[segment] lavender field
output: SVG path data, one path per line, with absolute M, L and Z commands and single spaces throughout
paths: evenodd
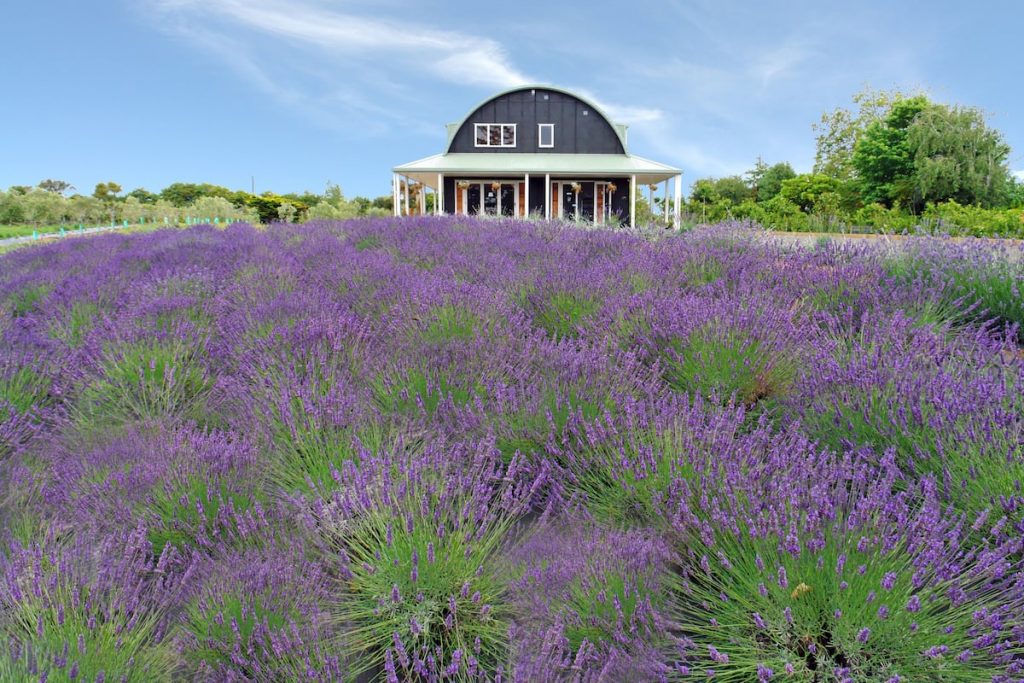
M 927 238 L 908 240 L 899 253 L 863 246 L 783 247 L 729 224 L 654 241 L 620 233 L 509 221 L 422 217 L 96 236 L 19 250 L 0 257 L 0 681 L 692 681 L 1024 682 L 1024 310 L 1024 273 L 1019 256 Z

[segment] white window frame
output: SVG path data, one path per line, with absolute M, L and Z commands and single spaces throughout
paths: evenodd
M 518 220 L 520 213 L 520 202 L 519 183 L 525 181 L 521 180 L 510 181 L 509 179 L 492 179 L 490 180 L 474 178 L 475 179 L 466 179 L 470 184 L 479 186 L 481 197 L 481 211 L 478 215 L 483 216 L 502 217 L 502 204 L 500 191 L 497 193 L 496 214 L 488 214 L 483 211 L 483 196 L 491 184 L 496 182 L 503 185 L 512 185 L 514 189 L 513 218 Z M 459 189 L 456 185 L 456 189 L 461 192 L 462 206 L 462 215 L 468 215 L 468 187 Z M 462 181 L 456 181 L 456 184 Z
M 517 130 L 517 124 L 513 123 L 474 123 L 474 146 L 480 148 L 515 148 L 518 139 Z M 495 145 L 489 144 L 490 136 L 490 127 L 499 126 L 499 140 L 504 140 L 504 127 L 511 127 L 512 131 L 512 144 L 499 144 Z M 488 130 L 485 137 L 488 142 L 484 144 L 479 143 L 478 131 L 480 127 L 484 127 Z
M 555 146 L 554 141 L 554 132 L 555 124 L 551 123 L 538 123 L 538 148 L 552 148 Z M 550 129 L 550 144 L 543 144 L 543 131 L 546 127 Z

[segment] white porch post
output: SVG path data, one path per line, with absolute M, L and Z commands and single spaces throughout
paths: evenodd
M 523 216 L 528 219 L 530 214 L 530 204 L 529 200 L 530 182 L 530 178 L 529 173 L 524 173 L 524 184 L 525 188 L 523 202 L 524 200 L 525 204 L 523 211 Z
M 680 226 L 681 218 L 681 173 L 675 177 L 675 194 L 674 217 L 674 227 L 678 230 Z
M 421 184 L 419 189 L 418 196 L 418 201 L 419 215 L 424 215 L 426 211 L 426 202 L 425 198 L 426 192 L 426 184 Z
M 439 216 L 444 214 L 444 174 L 438 173 L 438 186 L 437 195 L 435 198 L 435 213 Z
M 404 191 L 404 216 L 410 216 L 409 197 L 409 180 L 407 176 L 405 176 Z
M 545 218 L 549 221 L 551 218 L 551 187 L 550 174 L 545 174 Z
M 630 228 L 635 229 L 636 221 L 635 223 L 636 195 L 636 174 L 630 176 Z
M 399 179 L 397 173 L 393 173 L 393 215 L 397 218 L 400 214 L 399 201 Z
M 663 184 L 663 198 L 664 202 L 663 209 L 663 219 L 666 225 L 670 224 L 669 223 L 669 182 L 667 178 Z

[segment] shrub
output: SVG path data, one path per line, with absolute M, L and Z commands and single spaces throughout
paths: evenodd
M 326 510 L 319 526 L 339 564 L 340 577 L 334 619 L 344 629 L 342 649 L 350 659 L 346 669 L 352 677 L 382 667 L 388 680 L 447 677 L 455 681 L 493 677 L 507 659 L 509 614 L 504 583 L 495 563 L 513 534 L 516 522 L 524 513 L 530 482 L 518 483 L 515 463 L 507 470 L 497 464 L 492 449 L 475 444 L 463 449 L 432 449 L 412 460 L 399 453 L 348 464 L 341 473 L 342 494 Z
M 867 488 L 854 484 L 851 497 L 834 509 L 835 516 L 819 517 L 815 510 L 793 507 L 788 534 L 762 533 L 748 524 L 745 508 L 721 500 L 722 508 L 699 511 L 700 517 L 719 520 L 715 532 L 692 537 L 687 547 L 690 566 L 678 595 L 679 629 L 691 642 L 685 665 L 690 672 L 728 680 L 772 680 L 794 675 L 800 680 L 894 681 L 899 680 L 978 681 L 1014 667 L 998 645 L 1019 618 L 1018 598 L 994 597 L 1003 573 L 998 560 L 963 553 L 963 539 L 954 523 L 944 521 L 934 482 L 925 479 L 916 498 L 893 492 L 891 474 Z M 835 484 L 846 488 L 852 483 L 841 479 Z
M 684 338 L 671 338 L 660 354 L 665 382 L 675 391 L 689 393 L 722 401 L 734 400 L 744 405 L 750 406 L 764 399 L 776 397 L 785 392 L 795 377 L 796 369 L 793 361 L 766 346 L 763 342 L 725 323 L 713 321 L 695 330 Z
M 154 561 L 143 533 L 135 532 L 127 537 L 111 537 L 94 544 L 80 538 L 66 546 L 53 548 L 17 547 L 0 563 L 5 579 L 0 585 L 0 602 L 6 614 L 0 625 L 6 642 L 0 653 L 0 666 L 30 672 L 36 680 L 59 676 L 82 681 L 171 681 L 177 665 L 173 651 L 161 638 L 167 611 L 177 597 L 180 585 L 167 571 L 173 554 L 169 553 Z
M 81 424 L 91 430 L 104 426 L 117 426 L 149 419 L 171 418 L 183 420 L 202 420 L 208 416 L 207 407 L 215 381 L 205 366 L 206 356 L 202 341 L 191 339 L 185 334 L 112 345 L 105 353 L 100 366 L 100 375 L 84 388 L 76 405 L 76 413 Z

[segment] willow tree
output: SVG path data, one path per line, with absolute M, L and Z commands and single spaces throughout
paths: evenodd
M 987 127 L 982 111 L 972 108 L 934 105 L 919 113 L 908 130 L 907 143 L 913 154 L 912 162 L 915 188 L 923 202 L 933 202 L 954 200 L 961 204 L 978 204 L 985 207 L 999 206 L 1007 202 L 1011 181 L 1007 160 L 1010 150 L 998 130 Z

